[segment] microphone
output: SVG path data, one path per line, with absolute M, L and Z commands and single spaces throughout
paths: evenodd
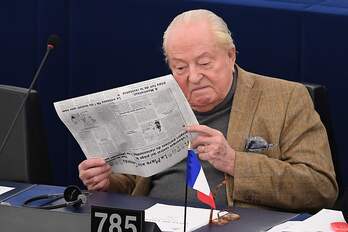
M 44 56 L 36 72 L 28 90 L 25 95 L 12 121 L 8 130 L 7 131 L 1 144 L 0 151 L 0 156 L 3 151 L 10 135 L 16 122 L 18 117 L 23 109 L 25 104 L 34 85 L 40 73 L 42 68 L 46 62 L 48 56 L 52 50 L 56 48 L 59 44 L 60 40 L 59 36 L 55 35 L 50 35 L 47 42 L 47 48 Z
M 66 187 L 63 194 L 47 194 L 35 196 L 28 199 L 21 205 L 24 207 L 28 207 L 42 209 L 46 209 L 48 210 L 61 208 L 66 207 L 70 207 L 79 208 L 79 207 L 87 202 L 87 198 L 89 194 L 88 192 L 83 192 L 78 188 L 80 187 L 73 185 L 69 185 L 71 186 Z M 31 203 L 33 203 L 37 201 L 44 200 L 49 200 L 49 202 L 51 202 L 62 199 L 63 197 L 64 199 L 64 203 L 53 204 L 36 206 Z

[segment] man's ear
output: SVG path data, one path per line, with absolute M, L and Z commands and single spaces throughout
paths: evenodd
M 228 50 L 228 56 L 231 60 L 231 61 L 233 64 L 234 66 L 236 59 L 236 48 L 234 47 L 230 48 Z

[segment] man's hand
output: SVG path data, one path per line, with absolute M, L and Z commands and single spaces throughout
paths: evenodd
M 79 172 L 79 176 L 82 181 L 87 188 L 88 190 L 101 191 L 107 191 L 109 187 L 110 184 L 109 177 L 112 171 L 111 170 L 111 166 L 105 162 L 106 161 L 100 158 L 93 158 L 85 160 L 79 164 L 78 168 Z
M 185 131 L 197 133 L 197 137 L 193 140 L 191 146 L 197 149 L 200 160 L 206 160 L 210 163 L 217 169 L 232 176 L 234 175 L 235 152 L 230 146 L 221 132 L 204 125 L 195 125 L 191 126 L 187 126 Z

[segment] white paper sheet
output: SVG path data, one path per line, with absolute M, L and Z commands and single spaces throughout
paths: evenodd
M 269 232 L 334 232 L 331 228 L 330 223 L 335 222 L 345 222 L 343 215 L 341 211 L 325 209 L 322 209 L 321 211 L 309 218 L 303 221 L 289 221 L 274 227 L 271 229 L 267 231 Z
M 145 221 L 155 222 L 159 227 L 161 231 L 182 232 L 184 227 L 184 206 L 177 206 L 161 204 L 155 204 L 155 205 L 145 210 Z M 201 227 L 209 223 L 210 209 L 197 208 L 191 207 L 187 207 L 186 231 L 192 231 Z M 217 218 L 218 210 L 213 210 L 213 218 Z
M 5 193 L 14 189 L 13 187 L 0 186 L 0 195 Z

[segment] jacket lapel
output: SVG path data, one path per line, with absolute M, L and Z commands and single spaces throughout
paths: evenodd
M 227 134 L 227 140 L 231 147 L 236 151 L 244 151 L 245 143 L 250 134 L 250 130 L 259 101 L 262 92 L 254 86 L 255 80 L 251 78 L 249 73 L 237 66 L 238 72 L 237 88 L 235 93 L 230 116 Z M 225 175 L 226 183 L 226 189 L 227 199 L 229 207 L 232 207 L 234 202 L 233 197 L 234 180 L 233 176 Z
M 238 151 L 244 151 L 245 143 L 246 140 L 249 136 L 251 127 L 254 117 L 259 101 L 262 92 L 254 86 L 255 80 L 249 76 L 250 74 L 237 66 L 238 72 L 238 76 L 236 92 L 235 93 L 229 122 L 227 135 L 227 139 L 232 148 Z

